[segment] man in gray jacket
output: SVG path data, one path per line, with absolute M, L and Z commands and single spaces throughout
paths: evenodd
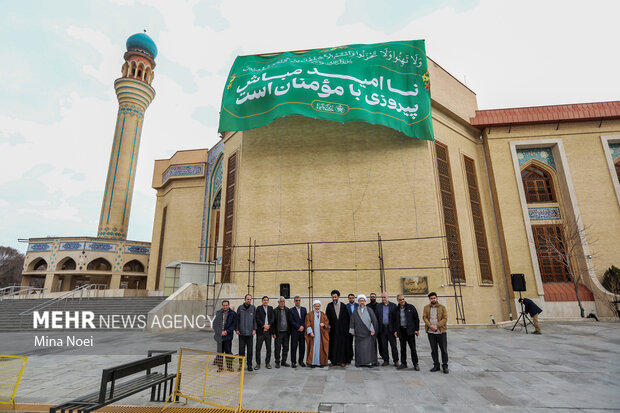
M 244 304 L 238 307 L 237 314 L 237 328 L 236 332 L 239 337 L 239 356 L 246 356 L 246 347 L 247 349 L 247 355 L 246 362 L 248 371 L 253 371 L 252 365 L 253 345 L 253 337 L 256 333 L 256 327 L 255 314 L 256 310 L 254 305 L 252 305 L 252 297 L 250 294 L 246 294 Z

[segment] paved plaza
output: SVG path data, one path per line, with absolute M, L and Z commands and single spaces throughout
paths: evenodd
M 596 322 L 548 322 L 542 324 L 543 335 L 538 336 L 507 328 L 481 329 L 452 329 L 448 331 L 448 346 L 450 361 L 450 374 L 428 372 L 432 365 L 427 337 L 422 333 L 417 343 L 421 371 L 397 370 L 392 366 L 363 369 L 350 366 L 318 369 L 302 368 L 284 368 L 246 372 L 242 406 L 253 409 L 285 409 L 305 411 L 358 412 L 597 412 L 620 411 L 620 323 Z M 94 336 L 95 346 L 90 349 L 72 350 L 64 348 L 33 349 L 23 343 L 35 340 L 32 332 L 0 332 L 0 354 L 27 355 L 29 359 L 16 398 L 16 403 L 60 403 L 80 395 L 98 390 L 102 369 L 145 357 L 148 349 L 177 350 L 181 347 L 214 351 L 216 346 L 211 333 L 202 331 L 156 334 L 139 331 L 125 332 L 99 332 Z M 149 405 L 149 392 L 143 392 L 118 403 Z M 233 350 L 238 348 L 235 338 Z

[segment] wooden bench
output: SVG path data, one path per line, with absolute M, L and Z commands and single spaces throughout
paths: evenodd
M 81 413 L 90 412 L 144 390 L 151 389 L 151 401 L 164 402 L 169 393 L 173 391 L 174 380 L 176 374 L 168 374 L 168 364 L 172 359 L 172 355 L 177 351 L 161 351 L 153 350 L 148 352 L 148 357 L 143 359 L 103 370 L 99 392 L 94 392 L 71 401 L 50 408 L 50 413 L 64 412 L 72 412 Z M 116 381 L 142 372 L 147 373 L 124 381 L 118 382 Z M 154 372 L 150 370 L 163 365 L 164 372 Z

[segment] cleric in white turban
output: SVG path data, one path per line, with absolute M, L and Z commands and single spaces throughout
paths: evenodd
M 369 367 L 377 365 L 376 335 L 375 334 L 378 329 L 377 317 L 374 312 L 370 308 L 366 307 L 366 295 L 360 294 L 357 298 L 359 306 L 353 313 L 350 320 L 349 333 L 355 337 L 355 363 L 356 367 Z
M 328 363 L 329 339 L 329 321 L 325 313 L 320 310 L 321 304 L 321 300 L 313 300 L 313 310 L 306 315 L 305 324 L 307 351 L 306 363 L 310 367 L 325 367 Z

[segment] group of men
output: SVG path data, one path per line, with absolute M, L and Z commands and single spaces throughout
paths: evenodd
M 402 294 L 397 296 L 398 304 L 389 301 L 389 294 L 381 293 L 381 302 L 377 302 L 375 293 L 371 293 L 369 303 L 365 295 L 348 294 L 348 303 L 340 303 L 340 292 L 334 289 L 331 294 L 332 300 L 322 312 L 320 300 L 314 300 L 310 313 L 303 307 L 299 296 L 294 296 L 294 307 L 289 309 L 285 304 L 285 297 L 280 297 L 276 309 L 269 305 L 269 297 L 263 296 L 260 307 L 252 305 L 252 296 L 247 294 L 235 313 L 227 300 L 222 302 L 222 309 L 217 312 L 213 325 L 219 353 L 232 354 L 232 342 L 234 334 L 239 336 L 239 356 L 246 356 L 247 370 L 251 371 L 261 369 L 261 351 L 264 344 L 266 348 L 264 368 L 271 369 L 272 338 L 275 346 L 275 367 L 324 367 L 328 365 L 344 367 L 353 362 L 358 367 L 369 367 L 378 366 L 377 349 L 383 361 L 382 366 L 389 366 L 391 354 L 393 365 L 400 369 L 407 369 L 407 346 L 409 346 L 414 370 L 419 371 L 415 339 L 419 334 L 419 317 L 416 308 L 407 302 Z M 445 306 L 438 303 L 437 294 L 433 292 L 428 295 L 430 303 L 423 308 L 423 320 L 430 345 L 433 362 L 432 372 L 441 371 L 448 374 L 447 333 L 447 312 Z M 253 367 L 254 335 L 256 338 L 256 363 Z M 400 359 L 397 348 L 396 339 L 400 341 Z M 291 353 L 288 365 L 289 342 Z M 441 365 L 438 359 L 441 351 Z

